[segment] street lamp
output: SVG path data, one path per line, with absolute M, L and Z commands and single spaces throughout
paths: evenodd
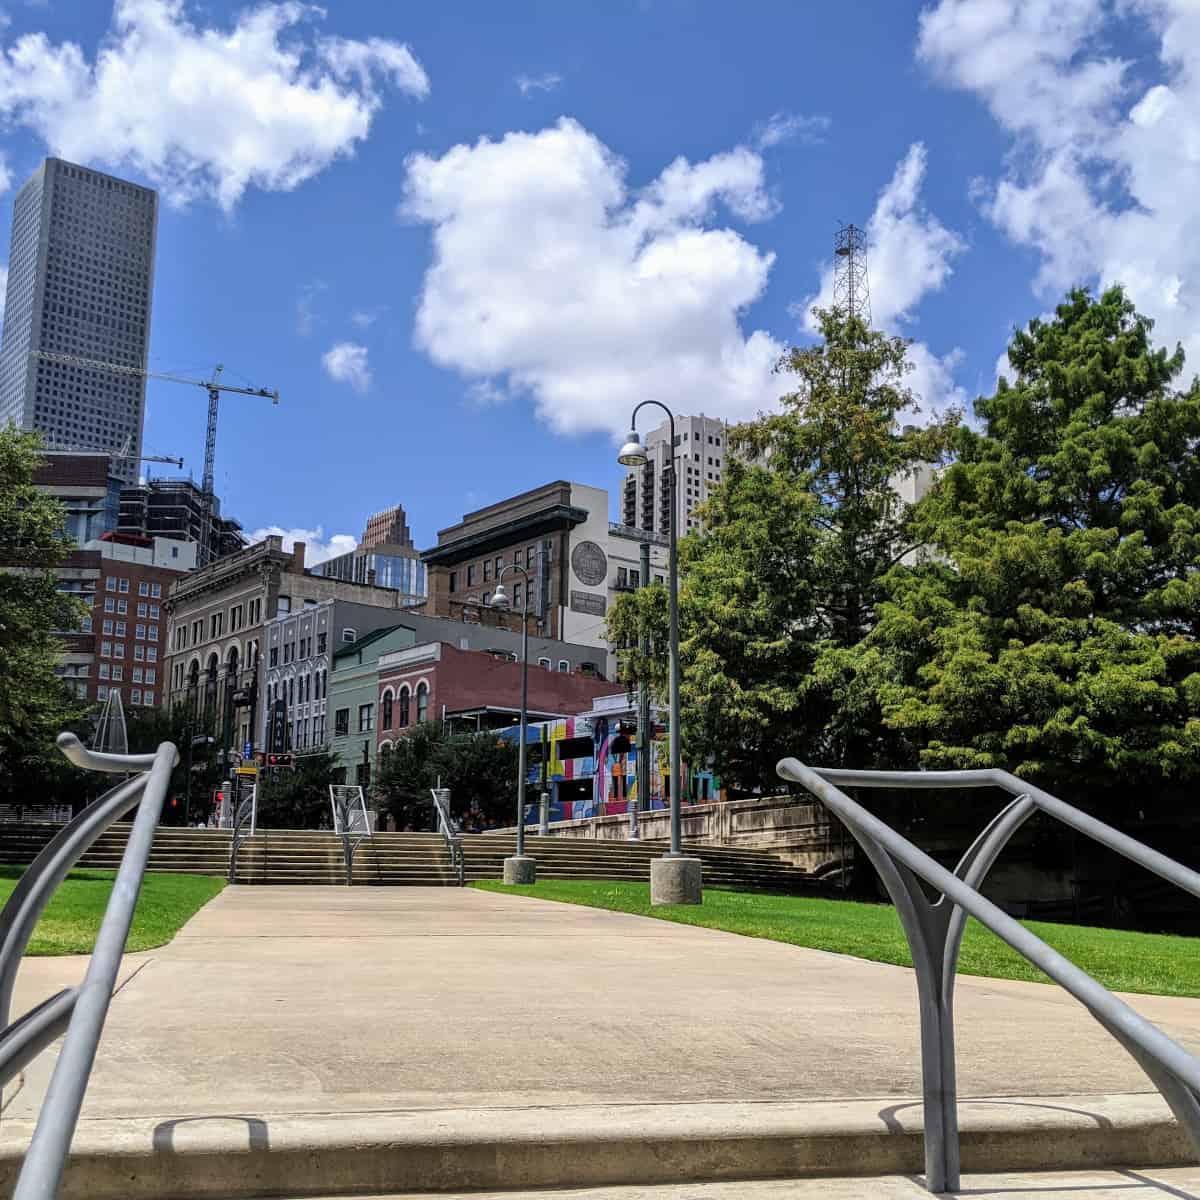
M 675 467 L 675 430 L 673 414 L 666 405 L 656 400 L 644 400 L 634 408 L 626 441 L 618 454 L 618 462 L 627 467 L 643 467 L 649 462 L 649 455 L 636 429 L 637 413 L 647 405 L 657 406 L 667 414 L 670 431 L 670 452 L 663 472 L 669 495 L 669 568 L 668 572 L 669 620 L 669 771 L 670 851 L 651 863 L 651 904 L 700 903 L 702 898 L 700 859 L 683 855 L 681 831 L 682 769 L 680 749 L 678 578 L 677 555 L 677 483 Z M 648 754 L 650 740 L 647 736 L 647 745 L 638 749 Z M 645 688 L 645 682 L 639 680 L 639 688 Z
M 516 563 L 504 565 L 497 575 L 496 588 L 491 598 L 491 606 L 499 608 L 509 608 L 509 599 L 503 585 L 503 577 L 510 571 L 519 572 L 525 579 L 522 608 L 522 643 L 521 696 L 519 726 L 519 759 L 517 789 L 517 828 L 515 856 L 506 858 L 503 865 L 503 879 L 506 884 L 534 884 L 536 877 L 536 859 L 525 854 L 525 812 L 528 666 L 528 629 L 529 573 L 526 568 Z

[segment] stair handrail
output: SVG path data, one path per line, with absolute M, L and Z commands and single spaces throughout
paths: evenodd
M 1078 1000 L 1131 1055 L 1164 1098 L 1200 1156 L 1200 1060 L 988 899 L 977 890 L 1003 848 L 1024 822 L 1041 810 L 1200 898 L 1200 875 L 1041 789 L 999 769 L 943 771 L 883 771 L 813 768 L 787 757 L 776 765 L 780 778 L 801 784 L 844 822 L 878 872 L 896 908 L 907 939 L 917 979 L 920 1015 L 926 1187 L 936 1193 L 956 1190 L 961 1186 L 953 1020 L 953 995 L 959 951 L 967 916 L 972 916 Z M 844 793 L 837 784 L 852 787 L 938 789 L 996 787 L 1015 797 L 983 830 L 951 872 Z M 929 900 L 919 881 L 923 880 L 941 893 L 935 902 Z
M 227 875 L 227 882 L 234 885 L 237 881 L 237 869 L 239 853 L 243 839 L 243 829 L 248 823 L 250 827 L 248 836 L 253 837 L 256 831 L 257 807 L 257 786 L 252 786 L 247 796 L 240 800 L 235 811 L 231 836 L 230 860 Z
M 72 733 L 62 733 L 56 741 L 61 752 L 77 767 L 111 773 L 137 773 L 116 785 L 56 834 L 24 873 L 0 915 L 0 1016 L 7 1023 L 16 971 L 38 917 L 67 872 L 106 829 L 135 806 L 137 811 L 82 985 L 59 992 L 5 1028 L 0 1036 L 0 1054 L 4 1059 L 0 1081 L 6 1081 L 66 1029 L 66 1035 L 14 1190 L 12 1200 L 53 1200 L 60 1183 L 101 1036 L 172 771 L 179 758 L 175 745 L 163 742 L 152 755 L 114 755 L 87 750 Z
M 457 886 L 465 886 L 465 861 L 461 837 L 451 817 L 449 809 L 449 789 L 439 787 L 430 789 L 437 818 L 438 828 L 443 837 L 456 878 Z

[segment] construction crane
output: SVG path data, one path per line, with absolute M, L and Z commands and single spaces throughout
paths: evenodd
M 209 397 L 203 473 L 201 485 L 207 512 L 203 530 L 200 557 L 202 565 L 208 560 L 207 543 L 214 507 L 214 469 L 219 400 L 221 392 L 267 398 L 277 405 L 280 398 L 279 390 L 239 387 L 221 382 L 223 364 L 218 364 L 210 380 L 197 380 L 167 373 L 151 371 L 142 368 L 90 359 L 58 352 L 33 350 L 30 355 L 43 360 L 88 369 L 98 369 L 148 379 L 155 379 L 200 387 L 206 390 Z
M 132 434 L 126 436 L 120 453 L 111 456 L 118 461 L 151 462 L 172 464 L 182 470 L 185 460 L 181 457 L 148 455 L 137 456 L 132 453 Z

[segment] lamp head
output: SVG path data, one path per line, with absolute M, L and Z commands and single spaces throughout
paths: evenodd
M 505 589 L 502 583 L 498 583 L 489 603 L 494 607 L 499 607 L 503 608 L 508 606 L 509 600 Z
M 648 460 L 647 453 L 636 430 L 631 430 L 627 437 L 626 443 L 622 447 L 618 455 L 618 462 L 623 465 L 631 467 L 637 467 L 644 466 Z

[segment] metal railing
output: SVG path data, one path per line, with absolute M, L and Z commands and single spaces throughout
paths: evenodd
M 70 733 L 58 736 L 59 749 L 77 767 L 110 773 L 137 773 L 113 787 L 57 833 L 26 869 L 0 915 L 0 1087 L 66 1030 L 66 1034 L 13 1195 L 13 1200 L 51 1200 L 56 1195 L 76 1126 L 120 966 L 171 773 L 179 758 L 175 746 L 164 742 L 153 755 L 115 755 L 90 752 Z M 137 812 L 83 982 L 77 987 L 64 989 L 10 1024 L 9 1017 L 17 971 L 36 922 L 59 884 L 87 849 L 116 821 L 137 806 Z
M 1041 811 L 1200 898 L 1200 875 L 1046 792 L 1002 770 L 922 771 L 866 771 L 812 768 L 788 757 L 776 766 L 781 778 L 801 784 L 843 821 L 878 872 L 895 905 L 907 939 L 917 979 L 920 1015 L 926 1187 L 935 1194 L 960 1188 L 960 1165 L 953 1020 L 953 993 L 959 951 L 967 917 L 972 916 L 1077 999 L 1132 1056 L 1164 1098 L 1200 1156 L 1200 1060 L 986 898 L 977 890 L 1000 852 L 1024 822 Z M 978 835 L 952 873 L 841 791 L 839 787 L 950 789 L 995 787 L 1015 797 Z M 921 879 L 941 893 L 930 902 Z
M 226 882 L 234 885 L 237 881 L 237 872 L 239 853 L 245 837 L 253 837 L 256 831 L 257 805 L 257 786 L 252 786 L 245 797 L 237 804 L 234 816 L 231 840 L 230 859 Z M 250 826 L 248 832 L 244 832 L 246 824 Z
M 443 836 L 450 858 L 451 866 L 455 873 L 457 886 L 461 887 L 465 886 L 465 862 L 461 839 L 450 815 L 449 804 L 449 788 L 431 788 L 431 792 L 439 831 Z

